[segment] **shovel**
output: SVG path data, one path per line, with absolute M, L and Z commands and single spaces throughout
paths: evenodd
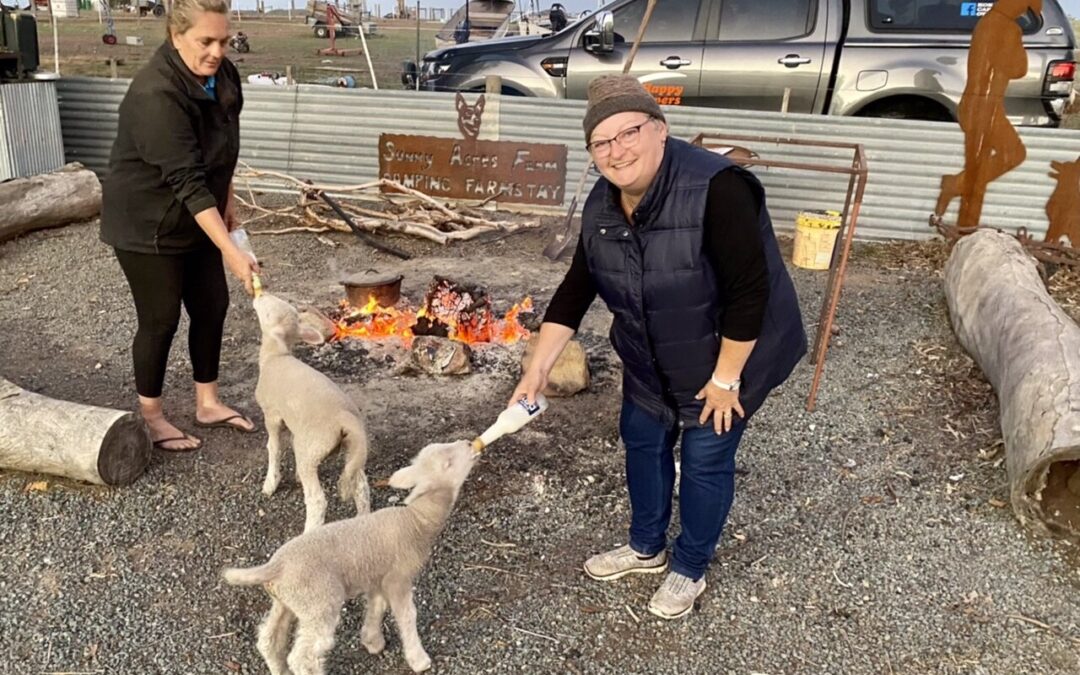
M 589 172 L 594 163 L 590 160 L 582 173 L 571 201 L 561 230 L 557 231 L 553 239 L 543 250 L 543 255 L 553 261 L 559 260 L 575 241 L 579 232 L 579 227 L 575 227 L 574 217 L 577 209 L 577 204 Z

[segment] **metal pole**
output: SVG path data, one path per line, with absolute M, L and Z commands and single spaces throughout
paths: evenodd
M 420 21 L 420 0 L 417 0 L 416 34 L 416 59 L 415 61 L 417 69 L 414 80 L 415 80 L 415 90 L 419 92 L 419 82 L 421 62 L 420 45 L 421 38 Z
M 56 75 L 60 74 L 58 35 L 58 30 L 56 18 L 53 12 L 53 0 L 49 0 L 48 5 L 49 15 L 52 28 L 52 32 L 54 47 L 54 68 Z
M 378 91 L 378 85 L 375 72 L 373 67 L 369 50 L 366 41 L 364 26 L 362 22 L 359 25 L 359 34 L 367 63 L 372 80 L 373 88 Z

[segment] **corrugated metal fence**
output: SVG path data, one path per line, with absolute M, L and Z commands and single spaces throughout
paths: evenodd
M 0 180 L 28 176 L 55 170 L 64 164 L 64 149 L 61 142 L 61 132 L 55 81 L 7 83 L 0 85 Z
M 354 184 L 374 179 L 378 173 L 377 143 L 380 132 L 459 137 L 452 95 L 394 90 L 372 91 L 300 85 L 287 88 L 245 87 L 241 159 L 259 169 L 281 171 L 322 183 Z M 925 238 L 933 233 L 926 223 L 937 197 L 941 174 L 958 172 L 963 163 L 963 136 L 956 125 L 892 120 L 832 117 L 698 108 L 667 108 L 673 135 L 688 139 L 699 132 L 809 139 L 863 143 L 871 170 L 858 229 L 862 238 Z M 1045 203 L 1055 184 L 1048 174 L 1051 160 L 1074 160 L 1080 157 L 1080 130 L 1023 128 L 1020 132 L 1029 152 L 1024 164 L 990 186 L 983 213 L 984 224 L 1042 232 L 1046 229 Z M 118 105 L 129 82 L 67 77 L 58 83 L 65 153 L 69 161 L 79 161 L 103 173 L 116 127 Z M 501 139 L 564 144 L 568 145 L 567 204 L 587 160 L 581 126 L 585 103 L 505 97 L 485 110 L 485 126 L 497 115 Z M 778 230 L 792 230 L 796 210 L 841 208 L 847 176 L 760 167 L 754 170 L 768 189 L 770 207 Z M 850 164 L 850 154 L 824 153 L 821 149 L 779 145 L 752 148 L 764 158 Z

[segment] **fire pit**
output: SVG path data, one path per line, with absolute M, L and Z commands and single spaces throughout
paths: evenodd
M 495 312 L 489 294 L 481 287 L 463 284 L 448 278 L 436 276 L 428 288 L 421 306 L 415 310 L 404 300 L 388 306 L 381 305 L 375 295 L 369 295 L 361 306 L 344 300 L 334 319 L 337 325 L 337 332 L 333 339 L 342 340 L 350 338 L 371 339 L 399 338 L 406 348 L 411 348 L 415 337 L 423 335 L 444 338 L 469 345 L 486 344 L 512 344 L 529 337 L 530 333 L 519 321 L 519 315 L 532 312 L 532 301 L 528 297 L 512 306 L 501 319 Z

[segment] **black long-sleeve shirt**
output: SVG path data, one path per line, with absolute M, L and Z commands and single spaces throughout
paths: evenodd
M 722 336 L 732 340 L 749 341 L 758 337 L 769 295 L 768 270 L 758 224 L 761 203 L 745 179 L 736 171 L 723 171 L 715 176 L 710 183 L 705 212 L 705 240 L 706 253 L 716 273 L 719 290 L 725 302 Z M 576 331 L 597 294 L 597 288 L 588 268 L 583 243 L 579 240 L 570 268 L 553 296 L 543 321 L 564 325 Z

